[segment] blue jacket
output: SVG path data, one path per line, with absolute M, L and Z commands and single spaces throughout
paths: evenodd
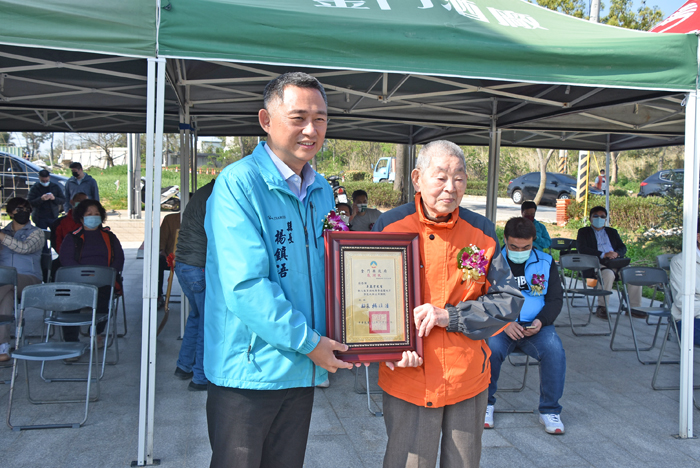
M 325 290 L 323 220 L 333 208 L 333 194 L 329 184 L 317 173 L 302 203 L 290 190 L 261 143 L 251 155 L 227 167 L 217 179 L 212 194 L 207 203 L 205 226 L 208 242 L 206 265 L 206 290 L 204 324 L 204 369 L 207 379 L 215 385 L 248 389 L 269 390 L 312 386 L 327 379 L 327 371 L 317 366 L 305 355 L 315 348 L 325 331 Z
M 532 249 L 530 256 L 525 264 L 525 279 L 530 289 L 520 291 L 524 297 L 525 301 L 520 311 L 519 322 L 528 323 L 533 321 L 544 307 L 545 303 L 545 298 L 550 282 L 550 271 L 553 260 L 550 255 L 535 249 Z M 545 284 L 542 293 L 537 295 L 533 294 L 532 289 L 532 279 L 534 274 L 544 274 L 545 280 Z M 507 257 L 507 250 L 504 246 L 502 250 L 502 256 Z M 554 281 L 559 281 L 559 278 L 555 278 Z

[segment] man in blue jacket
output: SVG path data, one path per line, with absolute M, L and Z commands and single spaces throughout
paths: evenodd
M 539 420 L 545 427 L 545 431 L 551 434 L 563 434 L 565 430 L 560 415 L 562 408 L 559 401 L 563 393 L 565 379 L 566 363 L 565 353 L 560 339 L 555 330 L 554 323 L 561 310 L 563 302 L 562 289 L 556 265 L 550 255 L 533 248 L 533 242 L 536 238 L 536 228 L 530 220 L 520 217 L 509 219 L 504 230 L 504 247 L 502 252 L 506 259 L 525 299 L 518 320 L 509 324 L 503 332 L 490 338 L 488 344 L 491 351 L 491 382 L 489 386 L 488 403 L 485 419 L 485 428 L 494 428 L 493 414 L 498 380 L 502 363 L 513 350 L 518 348 L 540 362 L 540 387 Z
M 259 144 L 251 155 L 227 167 L 218 178 L 207 204 L 205 227 L 208 240 L 206 271 L 206 293 L 204 323 L 204 371 L 209 382 L 207 406 L 208 428 L 212 453 L 211 467 L 302 467 L 312 409 L 314 386 L 327 378 L 327 371 L 353 367 L 335 358 L 333 350 L 347 350 L 346 346 L 325 337 L 325 297 L 323 220 L 334 207 L 331 186 L 307 164 L 322 147 L 327 126 L 327 102 L 323 87 L 315 78 L 303 73 L 286 73 L 268 83 L 264 92 L 264 108 L 259 111 L 259 123 L 268 135 L 267 141 Z

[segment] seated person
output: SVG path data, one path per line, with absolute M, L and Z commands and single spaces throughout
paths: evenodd
M 106 218 L 106 212 L 99 201 L 88 199 L 83 201 L 72 210 L 75 222 L 80 224 L 79 228 L 66 236 L 61 245 L 59 256 L 62 266 L 76 266 L 80 265 L 93 266 L 109 266 L 121 273 L 124 265 L 124 255 L 121 244 L 117 238 L 107 227 L 103 227 L 102 224 Z M 108 313 L 109 307 L 110 287 L 99 287 L 97 312 L 102 315 Z M 79 327 L 62 327 L 64 341 L 79 341 Z M 105 338 L 103 332 L 106 325 L 106 319 L 97 323 L 97 344 L 99 349 L 104 346 Z
M 670 266 L 670 284 L 672 293 L 673 301 L 671 312 L 678 328 L 679 337 L 681 330 L 682 303 L 683 299 L 681 295 L 683 286 L 683 252 L 672 258 Z M 697 231 L 697 247 L 694 253 L 696 273 L 695 291 L 694 298 L 694 321 L 693 325 L 694 333 L 694 346 L 700 346 L 700 222 L 699 220 Z
M 350 218 L 350 222 L 349 226 L 351 231 L 371 231 L 375 222 L 377 221 L 382 212 L 376 209 L 368 208 L 368 196 L 366 191 L 362 190 L 357 190 L 352 193 L 353 205 L 352 214 Z
M 42 274 L 40 262 L 42 248 L 45 244 L 44 232 L 30 223 L 31 204 L 25 199 L 18 196 L 7 201 L 6 210 L 12 221 L 0 231 L 0 265 L 4 266 L 13 267 L 17 270 L 17 297 L 20 298 L 22 290 L 27 286 L 41 283 Z M 14 294 L 12 285 L 0 286 L 0 315 L 14 315 Z M 0 326 L 0 362 L 9 361 L 10 341 L 10 325 Z
M 551 239 L 544 224 L 534 219 L 538 208 L 534 201 L 524 201 L 521 206 L 521 216 L 533 222 L 536 228 L 536 237 L 533 243 L 533 248 L 542 251 L 551 247 Z
M 177 233 L 180 228 L 181 219 L 180 218 L 180 213 L 171 213 L 164 217 L 160 227 L 160 242 L 159 263 L 158 289 L 159 293 L 157 304 L 159 308 L 164 305 L 163 281 L 165 270 L 169 268 L 167 262 L 167 257 L 175 251 Z
M 577 253 L 598 257 L 601 265 L 601 274 L 604 290 L 611 291 L 616 274 L 618 269 L 607 266 L 611 260 L 625 257 L 627 249 L 620 237 L 617 230 L 605 226 L 608 211 L 602 206 L 595 206 L 590 211 L 591 226 L 579 229 L 577 236 Z M 640 307 L 642 290 L 639 286 L 628 286 L 630 307 Z M 606 297 L 601 295 L 598 299 L 598 305 L 595 316 L 607 320 Z M 585 278 L 593 278 L 593 270 L 583 272 Z M 632 317 L 641 318 L 646 317 L 646 314 L 633 313 Z
M 557 268 L 551 256 L 533 247 L 536 234 L 536 230 L 532 222 L 522 217 L 509 219 L 505 226 L 503 255 L 507 260 L 525 301 L 517 321 L 507 325 L 503 332 L 489 338 L 488 345 L 491 350 L 491 380 L 488 391 L 488 404 L 485 419 L 485 428 L 494 428 L 494 406 L 496 401 L 495 394 L 502 364 L 509 354 L 518 348 L 540 362 L 540 383 L 539 419 L 548 434 L 563 434 L 565 430 L 560 418 L 562 408 L 559 402 L 563 392 L 565 380 L 566 360 L 561 341 L 555 330 L 554 323 L 561 310 L 563 302 L 563 294 Z
M 76 193 L 71 201 L 71 208 L 64 216 L 57 219 L 51 226 L 50 244 L 54 251 L 59 255 L 60 251 L 61 245 L 66 235 L 82 226 L 74 220 L 73 213 L 74 209 L 79 203 L 87 199 L 87 195 L 83 193 Z M 55 277 L 55 273 L 61 265 L 59 257 L 53 260 L 52 267 L 52 277 Z

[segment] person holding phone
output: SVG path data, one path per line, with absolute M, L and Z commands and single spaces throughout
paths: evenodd
M 352 213 L 350 217 L 350 231 L 371 231 L 374 225 L 381 215 L 382 213 L 379 209 L 368 208 L 368 196 L 366 191 L 362 190 L 357 190 L 352 193 L 353 204 Z
M 551 256 L 532 247 L 536 237 L 536 228 L 530 220 L 523 217 L 510 218 L 505 227 L 503 255 L 507 260 L 512 272 L 525 299 L 518 320 L 507 325 L 503 332 L 490 338 L 488 344 L 491 351 L 491 381 L 488 391 L 488 404 L 484 424 L 485 428 L 494 428 L 495 395 L 501 366 L 506 357 L 517 348 L 540 362 L 540 387 L 539 420 L 545 427 L 546 432 L 552 434 L 564 434 L 565 429 L 560 417 L 562 408 L 559 401 L 563 393 L 565 379 L 566 363 L 565 353 L 560 339 L 555 330 L 554 323 L 561 310 L 563 303 L 563 293 L 556 266 Z

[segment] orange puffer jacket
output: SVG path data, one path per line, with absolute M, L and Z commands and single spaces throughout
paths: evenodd
M 493 223 L 482 216 L 463 208 L 456 208 L 448 222 L 437 223 L 429 220 L 424 216 L 419 192 L 413 203 L 406 204 L 382 215 L 372 230 L 388 232 L 417 232 L 420 238 L 421 286 L 422 302 L 449 310 L 450 322 L 447 328 L 435 327 L 423 341 L 424 365 L 414 368 L 397 368 L 393 371 L 384 365 L 380 365 L 379 386 L 391 395 L 416 405 L 435 408 L 457 403 L 477 395 L 488 387 L 490 380 L 490 351 L 484 339 L 499 332 L 510 322 L 517 318 L 524 301 L 505 258 L 501 255 Z M 471 244 L 485 250 L 486 259 L 490 260 L 485 275 L 476 281 L 464 282 L 457 261 L 458 252 Z

